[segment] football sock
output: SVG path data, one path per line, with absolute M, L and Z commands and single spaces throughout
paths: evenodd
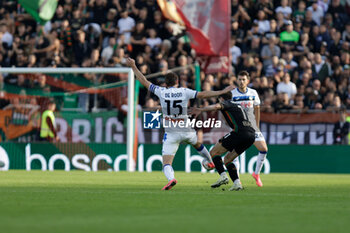
M 260 174 L 264 161 L 267 155 L 267 152 L 265 151 L 259 151 L 259 153 L 257 159 L 255 171 L 255 174 Z
M 238 172 L 238 175 L 240 170 L 240 165 L 238 157 L 236 157 L 233 161 L 232 163 L 234 164 Z
M 237 169 L 233 163 L 230 163 L 226 165 L 227 170 L 231 179 L 233 182 L 237 179 L 239 179 L 238 173 Z
M 212 160 L 209 152 L 203 144 L 201 144 L 201 145 L 197 150 L 200 155 L 204 158 L 211 162 L 212 162 Z
M 169 164 L 165 164 L 163 167 L 163 171 L 165 175 L 168 180 L 169 181 L 173 179 L 174 179 L 174 171 L 171 165 Z
M 213 161 L 215 165 L 215 167 L 218 173 L 221 174 L 222 172 L 226 172 L 225 171 L 222 160 L 221 156 L 215 156 L 213 159 Z

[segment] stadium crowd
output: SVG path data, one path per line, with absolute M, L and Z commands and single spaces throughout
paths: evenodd
M 250 86 L 259 92 L 262 103 L 261 110 L 267 112 L 318 110 L 334 111 L 343 106 L 350 110 L 350 1 L 338 0 L 299 1 L 293 0 L 270 1 L 266 0 L 232 0 L 231 19 L 230 58 L 232 62 L 231 73 L 205 74 L 201 72 L 202 90 L 219 89 L 228 84 L 234 84 L 239 71 L 247 70 L 251 76 Z M 175 24 L 164 18 L 155 0 L 59 0 L 56 12 L 52 20 L 43 26 L 36 23 L 16 1 L 0 1 L 0 67 L 7 67 L 103 67 L 123 67 L 127 56 L 134 57 L 141 71 L 145 74 L 164 72 L 175 67 L 184 67 L 178 72 L 181 86 L 194 88 L 194 68 L 186 66 L 195 61 L 195 54 L 189 45 L 190 40 L 184 31 Z M 42 89 L 50 93 L 51 88 L 45 81 L 45 74 L 34 80 L 28 80 L 19 75 L 13 79 L 0 76 L 0 91 L 8 83 L 26 87 Z M 145 90 L 140 91 L 140 104 L 146 107 L 155 104 L 156 98 L 145 98 L 149 93 Z M 93 75 L 86 75 L 85 78 L 93 80 L 98 84 L 118 81 L 118 78 L 103 78 Z M 159 78 L 151 81 L 161 83 L 163 79 Z

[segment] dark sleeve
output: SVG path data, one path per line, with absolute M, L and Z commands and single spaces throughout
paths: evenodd
M 221 110 L 227 110 L 229 107 L 229 103 L 226 101 L 224 101 L 220 103 L 221 105 Z

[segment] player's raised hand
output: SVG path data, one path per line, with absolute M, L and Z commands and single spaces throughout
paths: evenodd
M 135 65 L 135 60 L 129 57 L 129 58 L 126 59 L 126 65 L 130 67 L 134 67 Z
M 231 85 L 229 86 L 228 86 L 224 89 L 223 90 L 224 94 L 225 93 L 232 91 L 235 87 L 236 86 Z
M 199 115 L 201 114 L 201 110 L 199 108 L 193 107 L 191 109 L 190 107 L 189 114 L 191 115 L 195 118 Z

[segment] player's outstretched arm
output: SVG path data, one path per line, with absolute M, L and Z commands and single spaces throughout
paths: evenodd
M 211 105 L 205 107 L 199 108 L 194 107 L 190 109 L 190 114 L 194 115 L 196 117 L 201 114 L 201 112 L 211 111 L 215 111 L 220 110 L 222 109 L 222 105 L 218 103 L 217 104 Z
M 206 91 L 198 92 L 197 97 L 198 98 L 202 98 L 200 99 L 215 97 L 226 93 L 232 91 L 235 87 L 231 85 L 222 90 L 218 91 Z
M 133 71 L 138 81 L 139 79 L 140 83 L 148 89 L 152 83 L 148 81 L 144 75 L 140 72 L 135 63 L 135 60 L 131 58 L 127 58 L 126 61 L 126 65 L 133 69 Z

